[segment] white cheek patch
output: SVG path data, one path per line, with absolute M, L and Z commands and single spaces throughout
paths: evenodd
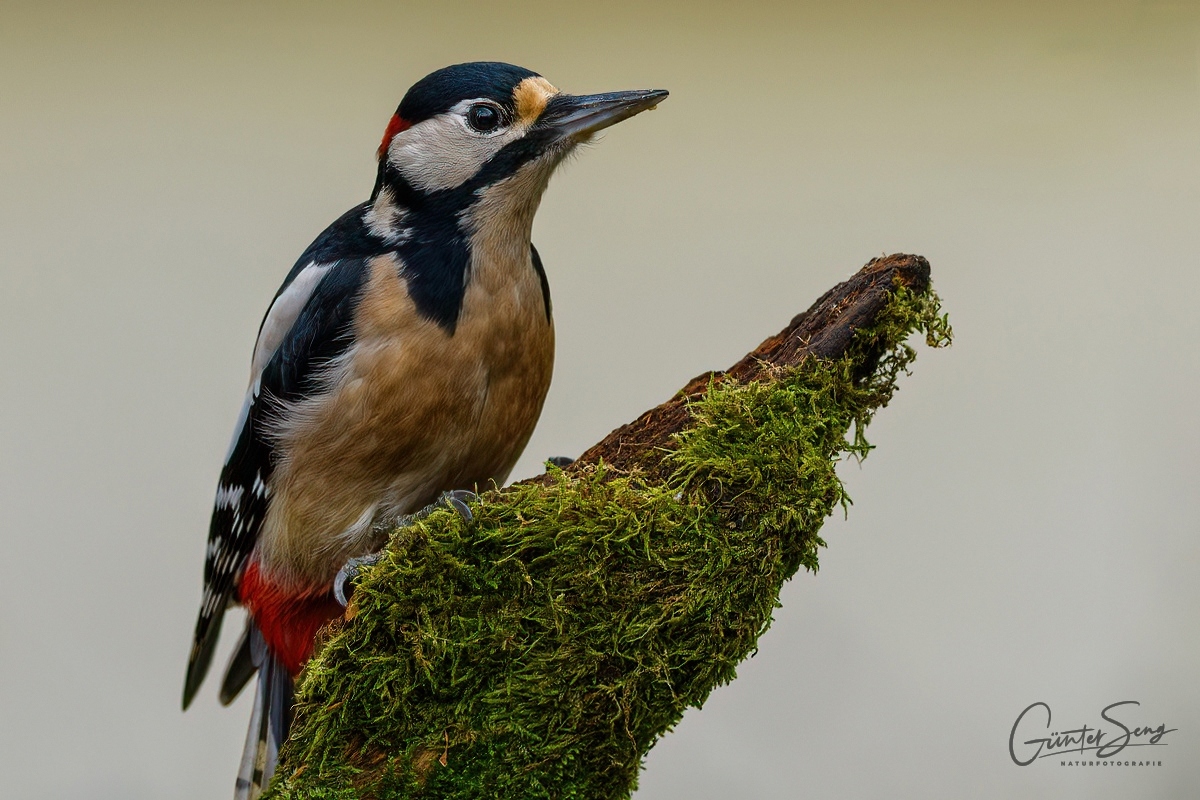
M 449 111 L 419 123 L 393 137 L 388 150 L 388 160 L 413 187 L 423 191 L 434 191 L 452 189 L 461 185 L 476 174 L 485 163 L 504 147 L 524 135 L 528 128 L 518 123 L 495 134 L 485 135 L 471 130 L 466 121 L 466 112 L 476 101 L 468 100 L 461 102 Z

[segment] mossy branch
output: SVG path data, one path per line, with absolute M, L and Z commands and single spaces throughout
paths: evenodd
M 301 681 L 293 729 L 270 798 L 625 798 L 633 791 L 643 756 L 660 736 L 734 674 L 770 623 L 782 584 L 800 567 L 817 570 L 820 525 L 835 508 L 849 501 L 834 468 L 841 459 L 866 455 L 865 426 L 887 402 L 916 354 L 907 338 L 919 331 L 934 348 L 949 343 L 950 327 L 929 284 L 929 263 L 917 256 L 896 255 L 874 260 L 727 371 L 696 377 L 677 396 L 610 434 L 569 467 L 482 496 L 471 525 L 444 511 L 393 534 L 382 560 L 358 587 L 347 620 L 333 628 Z

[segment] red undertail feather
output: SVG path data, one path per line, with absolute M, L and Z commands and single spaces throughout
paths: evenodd
M 382 160 L 390 145 L 391 141 L 396 135 L 410 127 L 410 123 L 398 115 L 400 114 L 394 114 L 391 118 L 385 132 L 380 145 L 377 151 L 377 158 Z
M 272 582 L 261 573 L 257 562 L 251 562 L 246 567 L 239 586 L 239 599 L 253 617 L 270 651 L 286 668 L 293 677 L 299 673 L 304 664 L 312 655 L 316 633 L 328 622 L 343 613 L 343 609 L 334 598 L 330 589 L 298 593 Z

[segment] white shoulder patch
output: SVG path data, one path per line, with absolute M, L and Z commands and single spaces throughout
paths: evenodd
M 255 384 L 267 364 L 291 329 L 322 278 L 333 267 L 333 263 L 319 264 L 314 262 L 305 267 L 278 297 L 273 302 L 263 322 L 254 351 L 251 374 L 251 385 Z
M 322 279 L 334 265 L 333 263 L 319 264 L 314 262 L 305 267 L 279 296 L 273 302 L 264 320 L 254 349 L 249 387 L 239 414 L 226 455 L 225 463 L 229 462 L 250 412 L 260 393 L 262 372 L 281 344 Z

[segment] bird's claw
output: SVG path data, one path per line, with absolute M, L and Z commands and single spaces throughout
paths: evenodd
M 438 500 L 423 509 L 413 516 L 414 520 L 422 519 L 440 508 L 448 508 L 456 512 L 464 522 L 469 523 L 473 522 L 474 518 L 468 503 L 477 502 L 478 497 L 474 492 L 466 490 L 453 490 L 442 493 Z
M 338 571 L 333 583 L 333 593 L 336 600 L 343 608 L 347 607 L 349 603 L 349 598 L 361 576 L 362 568 L 371 566 L 377 563 L 382 557 L 382 552 L 378 551 L 364 556 L 352 558 Z
M 441 508 L 451 509 L 465 522 L 469 524 L 475 519 L 468 504 L 477 501 L 477 494 L 467 490 L 454 490 L 445 492 L 433 503 L 410 515 L 406 515 L 391 523 L 389 528 L 405 527 L 423 519 Z M 361 576 L 362 568 L 375 565 L 382 558 L 382 551 L 377 551 L 360 557 L 350 558 L 335 576 L 333 587 L 334 597 L 341 606 L 347 607 L 354 588 Z

